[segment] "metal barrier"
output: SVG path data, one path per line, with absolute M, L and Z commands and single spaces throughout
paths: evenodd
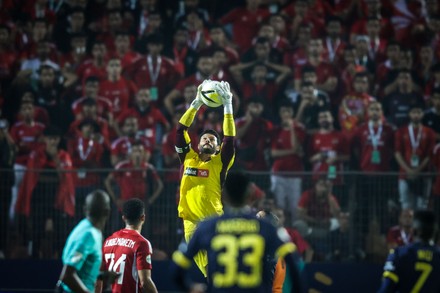
M 390 227 L 398 224 L 401 205 L 399 199 L 399 193 L 414 194 L 420 201 L 414 201 L 414 205 L 429 206 L 430 183 L 437 174 L 423 174 L 419 179 L 407 182 L 405 191 L 397 173 L 371 174 L 355 172 L 346 172 L 331 186 L 333 194 L 341 209 L 335 208 L 333 202 L 326 197 L 322 199 L 305 198 L 304 192 L 317 189 L 316 182 L 324 178 L 306 172 L 302 173 L 282 174 L 284 178 L 297 180 L 280 183 L 268 173 L 249 172 L 250 179 L 262 190 L 253 194 L 251 205 L 256 209 L 273 209 L 294 237 L 300 235 L 307 241 L 299 243 L 308 261 L 369 261 L 382 262 L 387 253 L 386 234 Z M 113 169 L 87 170 L 87 174 L 94 176 L 93 185 L 81 181 L 84 170 L 67 171 L 62 174 L 49 170 L 27 170 L 15 169 L 15 175 L 13 170 L 0 170 L 1 242 L 0 249 L 8 259 L 27 258 L 50 259 L 59 258 L 68 233 L 83 216 L 82 207 L 86 195 L 94 189 L 106 189 L 105 181 L 109 174 L 117 175 Z M 175 177 L 177 170 L 156 170 L 165 187 L 156 201 L 150 205 L 148 201 L 152 191 L 152 177 L 144 173 L 144 182 L 137 182 L 133 184 L 145 184 L 145 194 L 138 195 L 145 200 L 147 207 L 147 220 L 142 234 L 151 241 L 155 250 L 155 259 L 167 259 L 182 241 L 182 222 L 177 216 L 178 188 L 179 182 Z M 74 177 L 76 206 L 74 216 L 70 216 L 53 205 L 59 192 L 61 177 L 67 173 Z M 37 181 L 31 192 L 30 211 L 28 215 L 9 209 L 11 201 L 25 189 L 23 185 L 31 182 L 25 176 L 31 176 Z M 105 237 L 123 227 L 120 210 L 113 201 L 111 216 L 104 232 Z M 292 201 L 281 202 L 272 191 L 282 192 L 283 188 L 288 197 L 297 197 Z M 117 196 L 120 192 L 120 187 L 117 180 L 110 182 Z M 297 200 L 308 211 L 300 213 L 296 204 Z M 118 172 L 136 173 L 140 170 L 118 170 Z M 22 178 L 14 188 L 13 178 Z M 272 182 L 277 182 L 279 188 L 274 188 Z M 313 256 L 305 254 L 313 251 Z

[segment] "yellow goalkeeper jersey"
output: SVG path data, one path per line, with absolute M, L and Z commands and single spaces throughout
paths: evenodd
M 205 162 L 200 159 L 198 154 L 191 149 L 186 155 L 183 165 L 183 171 L 180 189 L 180 199 L 178 207 L 178 214 L 182 219 L 197 222 L 214 215 L 219 215 L 223 214 L 223 207 L 221 199 L 221 188 L 227 173 L 234 161 L 234 155 L 224 154 L 223 151 L 216 155 L 213 155 L 210 160 Z

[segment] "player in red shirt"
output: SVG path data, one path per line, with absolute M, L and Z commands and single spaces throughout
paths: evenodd
M 147 161 L 149 161 L 152 151 L 153 142 L 147 137 L 139 133 L 139 124 L 138 119 L 134 116 L 127 116 L 123 122 L 122 132 L 122 136 L 112 142 L 111 147 L 111 163 L 115 166 L 119 162 L 127 159 L 127 155 L 131 152 L 133 143 L 136 141 L 140 141 L 144 146 L 147 151 L 148 157 Z
M 293 106 L 289 101 L 285 101 L 279 105 L 279 116 L 281 121 L 281 125 L 274 129 L 272 137 L 271 154 L 273 161 L 271 179 L 271 192 L 275 195 L 277 206 L 283 207 L 290 212 L 290 219 L 292 224 L 296 217 L 296 209 L 301 192 L 302 179 L 298 176 L 290 173 L 295 172 L 302 172 L 304 169 L 303 161 L 304 149 L 303 149 L 306 136 L 305 130 L 303 126 L 294 120 Z M 285 172 L 291 174 L 283 174 Z
M 154 167 L 154 166 L 148 163 L 148 155 L 142 142 L 136 142 L 132 144 L 128 159 L 117 164 L 113 173 L 109 174 L 105 181 L 105 185 L 109 194 L 115 203 L 121 208 L 123 203 L 127 200 L 133 198 L 138 198 L 144 201 L 148 200 L 149 205 L 153 204 L 162 191 L 163 189 L 163 184 Z M 116 197 L 112 187 L 112 181 L 114 180 L 118 183 L 120 190 L 120 198 Z
M 333 185 L 334 183 L 333 189 L 336 196 L 340 199 L 341 205 L 345 207 L 348 200 L 342 174 L 337 174 L 343 171 L 343 164 L 349 160 L 349 147 L 345 136 L 340 131 L 334 130 L 333 123 L 333 118 L 331 112 L 326 109 L 322 109 L 318 115 L 319 130 L 311 136 L 309 151 L 309 160 L 312 165 L 312 167 L 314 178 L 321 175 L 326 174 L 330 180 L 334 180 Z
M 146 217 L 144 203 L 138 199 L 131 199 L 124 203 L 122 210 L 122 218 L 125 223 L 125 228 L 114 233 L 104 241 L 102 252 L 103 258 L 101 267 L 101 271 L 111 271 L 118 272 L 120 275 L 112 285 L 112 293 L 133 292 L 141 292 L 156 293 L 157 289 L 151 277 L 152 263 L 151 259 L 153 252 L 151 243 L 140 234 Z M 102 292 L 102 281 L 98 280 L 96 292 Z
M 387 243 L 388 249 L 394 249 L 399 246 L 403 246 L 409 244 L 413 242 L 413 218 L 414 214 L 412 209 L 403 209 L 400 214 L 399 219 L 399 225 L 394 226 L 390 228 L 387 233 Z
M 34 105 L 30 102 L 22 102 L 20 109 L 20 114 L 23 119 L 23 121 L 15 123 L 11 128 L 10 133 L 13 140 L 18 149 L 14 166 L 15 180 L 14 185 L 12 188 L 12 197 L 10 211 L 11 218 L 13 217 L 19 189 L 23 179 L 30 153 L 38 149 L 43 145 L 41 141 L 42 136 L 45 126 L 42 124 L 34 120 Z
M 423 173 L 428 171 L 429 166 L 435 144 L 435 134 L 433 130 L 422 125 L 421 122 L 423 115 L 423 106 L 416 104 L 412 104 L 409 111 L 410 123 L 398 129 L 395 135 L 395 158 L 400 168 L 399 185 L 399 194 L 402 209 L 412 209 L 417 208 L 422 209 L 427 207 L 432 179 L 428 176 L 423 176 Z
M 113 57 L 108 60 L 106 69 L 107 73 L 107 79 L 99 83 L 99 95 L 107 99 L 111 102 L 114 117 L 117 117 L 120 113 L 128 108 L 132 101 L 132 99 L 137 90 L 136 86 L 129 80 L 127 80 L 121 76 L 122 68 L 121 61 L 118 57 Z

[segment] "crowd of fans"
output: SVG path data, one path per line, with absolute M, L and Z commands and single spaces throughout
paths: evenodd
M 175 199 L 179 178 L 179 161 L 174 149 L 176 126 L 181 115 L 196 94 L 197 87 L 204 79 L 227 80 L 233 88 L 237 131 L 235 168 L 271 174 L 259 177 L 258 184 L 286 214 L 286 226 L 292 226 L 308 239 L 320 238 L 320 230 L 336 232 L 329 236 L 344 244 L 351 216 L 368 228 L 371 215 L 384 215 L 395 192 L 401 209 L 407 210 L 431 206 L 440 211 L 440 177 L 425 175 L 440 168 L 440 122 L 440 1 L 434 0 L 294 0 L 203 1 L 114 0 L 18 1 L 0 1 L 0 143 L 2 171 L 14 169 L 14 174 L 3 172 L 1 176 L 2 206 L 2 241 L 0 251 L 5 249 L 5 234 L 9 223 L 20 226 L 17 219 L 24 216 L 24 230 L 49 232 L 72 219 L 79 219 L 85 196 L 96 188 L 106 188 L 118 208 L 125 199 L 140 195 L 152 206 L 166 191 L 168 204 Z M 222 111 L 204 107 L 189 131 L 193 141 L 197 141 L 199 133 L 208 128 L 222 132 Z M 32 233 L 22 233 L 24 242 L 32 240 L 32 254 L 36 257 L 46 256 L 62 245 L 53 241 L 54 249 L 40 243 Z M 355 184 L 343 174 L 347 170 L 365 172 Z M 349 189 L 356 184 L 356 209 L 351 209 Z M 313 184 L 306 184 L 300 173 L 311 172 Z M 382 218 L 377 220 L 382 230 L 394 223 Z M 384 180 L 384 173 L 398 171 L 400 176 Z M 327 251 L 326 258 L 338 258 Z M 316 203 L 323 204 L 323 210 L 319 210 Z

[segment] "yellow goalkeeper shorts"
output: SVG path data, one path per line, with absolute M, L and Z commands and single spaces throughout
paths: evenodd
M 194 260 L 196 264 L 204 276 L 207 277 L 207 269 L 206 269 L 208 264 L 207 253 L 206 251 L 200 251 L 194 256 Z M 187 220 L 183 220 L 184 228 L 184 236 L 187 243 L 189 243 L 189 241 L 194 233 L 197 227 L 197 223 Z

